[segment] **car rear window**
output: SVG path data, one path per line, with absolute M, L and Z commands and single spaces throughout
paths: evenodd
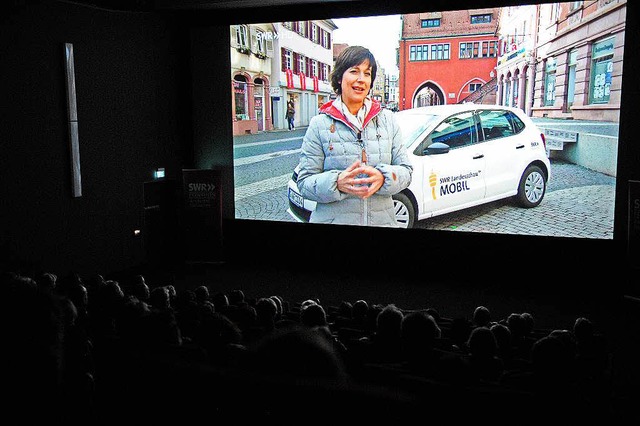
M 514 135 L 520 132 L 524 129 L 525 125 L 515 114 L 510 111 L 502 110 L 486 110 L 477 112 L 481 123 L 481 127 L 485 140 L 490 140 Z

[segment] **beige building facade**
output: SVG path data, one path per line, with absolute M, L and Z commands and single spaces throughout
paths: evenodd
M 537 56 L 534 101 L 532 112 L 533 117 L 545 117 L 618 122 L 620 115 L 623 63 L 625 44 L 626 0 L 597 0 L 547 4 L 540 6 L 540 38 L 537 48 Z

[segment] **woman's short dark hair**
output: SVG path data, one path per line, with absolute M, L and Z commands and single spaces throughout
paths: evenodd
M 361 46 L 350 46 L 343 50 L 336 60 L 331 76 L 331 85 L 333 89 L 338 95 L 341 94 L 341 83 L 343 74 L 349 69 L 362 63 L 368 61 L 371 68 L 371 77 L 372 85 L 376 76 L 377 66 L 375 58 L 373 54 L 368 49 Z

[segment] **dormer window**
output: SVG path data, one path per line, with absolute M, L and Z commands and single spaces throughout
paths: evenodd
M 484 24 L 491 23 L 492 19 L 492 15 L 490 14 L 483 14 L 479 15 L 471 15 L 471 24 Z

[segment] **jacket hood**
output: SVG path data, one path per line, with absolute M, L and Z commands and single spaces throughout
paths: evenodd
M 331 100 L 322 105 L 323 106 L 319 109 L 319 113 L 323 113 L 328 115 L 333 118 L 342 122 L 351 128 L 357 131 L 350 122 L 347 118 L 338 108 L 334 106 L 334 100 Z M 367 126 L 370 121 L 379 114 L 382 108 L 381 107 L 380 102 L 374 99 L 371 99 L 371 107 L 367 115 L 364 120 L 363 124 L 363 128 Z

